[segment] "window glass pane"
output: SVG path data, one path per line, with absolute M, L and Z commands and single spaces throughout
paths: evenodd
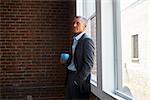
M 90 20 L 90 27 L 91 25 L 90 29 L 91 27 L 91 33 L 90 31 L 91 35 L 91 36 L 93 39 L 96 47 L 96 16 L 93 16 Z M 95 56 L 95 60 L 94 65 L 92 71 L 92 82 L 93 80 L 96 84 L 97 82 L 97 69 L 96 56 Z M 96 55 L 96 49 L 95 51 L 95 55 Z
M 133 96 L 137 100 L 149 100 L 150 98 L 150 0 L 120 0 L 120 5 L 121 11 L 120 9 L 121 21 L 121 41 L 122 61 L 122 84 L 121 88 L 118 89 L 123 92 L 124 92 L 129 95 Z
M 96 8 L 95 0 L 77 0 L 77 8 L 76 6 L 77 10 L 77 15 L 86 17 L 88 20 L 88 26 L 86 32 L 88 35 L 92 37 L 95 43 L 96 46 L 96 16 L 95 12 L 96 12 L 95 8 Z M 95 55 L 95 60 L 94 65 L 92 69 L 91 82 L 93 85 L 97 86 L 97 72 L 96 57 Z M 96 54 L 96 49 L 95 52 Z
M 131 53 L 133 59 L 134 58 L 138 58 L 138 35 L 132 35 L 132 42 L 131 46 L 132 44 L 131 50 L 132 48 L 132 53 L 131 51 L 132 55 Z
M 89 18 L 90 17 L 94 14 L 92 13 L 95 13 L 95 0 L 84 0 L 84 5 L 83 3 L 84 10 L 83 15 Z

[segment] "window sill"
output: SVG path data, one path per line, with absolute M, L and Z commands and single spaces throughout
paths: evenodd
M 139 58 L 132 58 L 132 62 L 139 63 Z
M 106 91 L 102 91 L 104 92 L 108 95 L 112 97 L 117 100 L 127 100 L 119 96 L 112 92 Z
M 96 82 L 92 80 L 89 82 L 96 87 L 97 87 L 97 82 Z
M 97 77 L 95 75 L 91 74 L 91 78 L 90 83 L 96 87 L 97 87 Z

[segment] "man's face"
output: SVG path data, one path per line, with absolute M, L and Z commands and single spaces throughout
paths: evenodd
M 83 32 L 84 30 L 85 32 L 86 25 L 85 27 L 85 22 L 80 18 L 74 18 L 73 22 L 72 23 L 72 31 L 75 33 L 79 34 Z

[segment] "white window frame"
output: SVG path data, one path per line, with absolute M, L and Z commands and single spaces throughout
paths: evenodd
M 97 7 L 96 11 L 97 15 L 97 32 L 102 34 L 97 34 L 100 36 L 96 36 L 100 39 L 97 39 L 99 44 L 98 45 L 97 52 L 98 50 L 98 59 L 97 57 L 98 63 L 98 82 L 98 86 L 97 91 L 98 89 L 98 95 L 97 95 L 100 99 L 105 100 L 112 100 L 116 98 L 117 98 L 121 99 L 114 94 L 114 90 L 115 86 L 114 81 L 115 74 L 114 69 L 114 45 L 113 24 L 113 0 L 100 0 L 102 1 L 97 0 Z
M 115 4 L 114 2 L 114 27 L 115 25 L 114 29 L 115 45 L 115 59 L 118 59 L 116 60 L 115 61 L 115 70 L 116 72 L 115 77 L 116 75 L 115 80 L 116 80 L 115 83 L 116 81 L 115 86 L 115 94 L 127 100 L 132 100 L 136 99 L 124 93 L 119 90 L 120 89 L 122 88 L 122 72 L 121 74 L 122 70 L 122 55 L 121 50 L 122 52 L 121 47 L 121 26 L 120 22 L 121 24 L 120 20 L 121 22 L 120 9 L 120 0 L 114 0 Z
M 121 47 L 121 24 L 120 20 L 121 22 L 120 9 L 120 0 L 113 0 L 114 4 L 113 2 L 113 16 L 114 16 L 113 20 L 114 38 L 114 57 L 115 61 L 114 59 L 115 64 L 114 68 L 116 73 L 115 74 L 115 89 L 114 93 L 118 96 L 125 99 L 126 100 L 134 100 L 134 98 L 118 90 L 121 88 L 122 88 L 122 54 L 121 50 L 122 52 Z
M 96 0 L 96 6 L 97 29 L 97 33 L 101 33 L 102 34 L 97 34 L 97 74 L 98 76 L 97 87 L 92 86 L 91 90 L 96 96 L 103 100 L 124 100 L 128 99 L 129 100 L 133 100 L 133 98 L 131 98 L 128 96 L 117 91 L 118 86 L 121 86 L 121 82 L 118 84 L 122 76 L 117 76 L 122 74 L 120 72 L 121 69 L 122 68 L 117 66 L 121 65 L 121 59 L 120 59 L 116 59 L 121 56 L 121 49 L 120 51 L 121 44 L 120 42 L 121 40 L 119 32 L 120 32 L 120 24 L 119 19 L 120 21 L 119 10 L 119 4 L 118 0 L 100 0 L 102 1 Z
M 118 80 L 122 78 L 121 76 L 117 76 L 121 73 L 118 71 L 122 69 L 119 67 L 118 67 L 121 63 L 121 59 L 119 60 L 120 59 L 116 59 L 121 56 L 121 50 L 119 49 L 119 45 L 121 48 L 121 43 L 117 41 L 120 41 L 119 35 L 120 29 L 119 20 L 120 16 L 118 14 L 119 9 L 117 8 L 119 7 L 118 0 L 95 0 L 96 2 L 96 37 L 97 37 L 96 41 L 96 45 L 97 61 L 97 85 L 91 84 L 91 92 L 96 95 L 96 96 L 102 100 L 124 100 L 128 99 L 130 100 L 133 98 L 125 98 L 129 96 L 124 95 L 118 91 L 117 92 L 118 86 L 121 86 L 121 83 L 119 84 Z M 76 6 L 79 7 L 83 8 L 85 6 L 81 4 L 84 3 L 84 0 L 77 0 L 77 2 Z M 81 10 L 77 9 L 77 11 L 76 15 L 80 15 L 83 16 L 84 14 L 85 13 Z

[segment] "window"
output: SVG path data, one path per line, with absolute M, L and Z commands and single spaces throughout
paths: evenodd
M 133 50 L 131 52 L 132 54 L 131 53 L 132 57 L 133 60 L 132 61 L 138 60 L 138 34 L 134 35 L 132 35 L 132 45 L 131 49 Z
M 92 37 L 96 45 L 96 19 L 95 6 L 96 8 L 95 4 L 96 6 L 95 0 L 77 0 L 77 15 L 83 16 L 87 18 L 88 20 L 88 27 L 86 31 L 87 34 L 88 32 L 89 36 L 90 36 Z M 94 65 L 92 69 L 91 82 L 93 85 L 97 86 L 97 69 L 96 56 L 95 59 Z M 96 55 L 96 51 L 95 49 L 95 53 Z
M 93 39 L 95 44 L 96 44 L 96 39 L 97 41 L 96 36 L 96 16 L 94 12 L 94 15 L 89 18 L 89 26 L 91 27 L 89 27 L 91 31 L 90 30 L 90 34 L 92 38 Z M 97 69 L 96 56 L 95 56 L 95 60 L 94 65 L 92 70 L 92 74 L 91 83 L 93 83 L 96 87 L 97 85 Z M 96 55 L 96 49 L 95 51 L 95 55 Z M 96 47 L 96 46 L 95 45 L 95 47 Z
M 78 0 L 76 1 L 77 15 L 84 16 L 89 19 L 89 23 L 87 33 L 90 33 L 91 37 L 94 39 L 96 46 L 96 60 L 95 65 L 92 71 L 91 84 L 91 90 L 93 94 L 94 94 L 101 99 L 107 99 L 107 100 L 111 99 L 113 100 L 113 97 L 109 95 L 108 94 L 107 90 L 111 92 L 108 92 L 112 95 L 113 95 L 114 87 L 114 55 L 113 57 L 114 50 L 113 43 L 114 45 L 113 38 L 113 21 L 112 4 L 112 0 Z
M 117 44 L 116 47 L 116 59 L 120 59 L 115 62 L 117 62 L 116 66 L 117 72 L 118 73 L 116 76 L 117 81 L 116 94 L 126 99 L 133 100 L 131 99 L 142 100 L 148 100 L 150 96 L 150 89 L 149 91 L 150 85 L 150 77 L 149 73 L 150 69 L 150 53 L 147 51 L 150 51 L 150 34 L 149 36 L 150 29 L 149 31 L 150 23 L 150 11 L 149 13 L 150 5 L 150 1 L 148 0 L 116 0 L 118 4 L 116 14 L 117 18 L 116 20 L 116 24 L 117 36 L 116 34 L 117 39 L 118 39 L 116 43 L 117 43 L 121 43 L 119 45 Z M 134 33 L 139 33 L 137 34 Z
M 77 0 L 77 14 L 86 16 L 89 20 L 89 26 L 92 28 L 88 28 L 88 32 L 91 33 L 91 36 L 96 39 L 96 68 L 96 85 L 91 84 L 91 91 L 98 97 L 102 100 L 135 100 L 133 99 L 140 100 L 149 100 L 150 94 L 150 64 L 150 27 L 150 0 Z M 95 1 L 95 7 L 96 9 L 92 11 L 90 7 L 92 5 L 91 1 Z M 85 3 L 89 1 L 91 3 Z M 96 34 L 94 37 L 95 32 L 96 30 Z

